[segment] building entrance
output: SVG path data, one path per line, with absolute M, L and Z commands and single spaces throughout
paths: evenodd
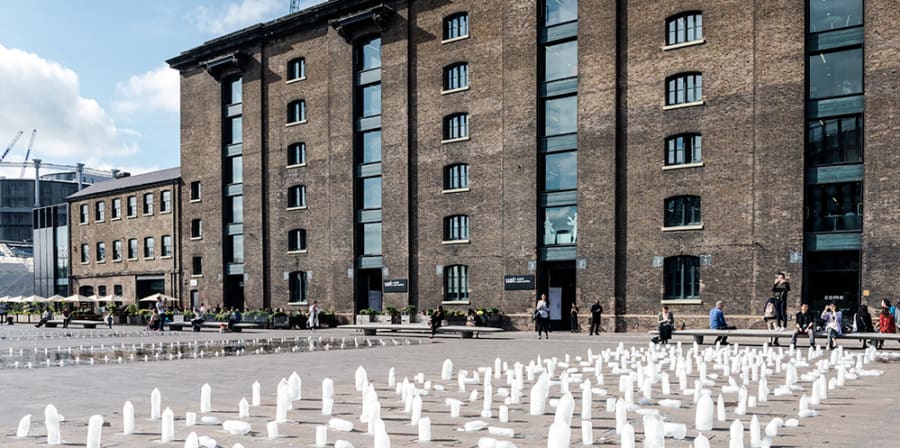
M 165 282 L 163 278 L 155 279 L 145 279 L 136 279 L 136 292 L 135 303 L 137 303 L 140 299 L 157 293 L 161 294 L 165 294 Z
M 225 281 L 223 307 L 226 309 L 235 308 L 243 310 L 244 308 L 244 288 L 243 275 L 227 275 Z
M 810 308 L 816 313 L 821 313 L 826 303 L 833 300 L 844 314 L 848 318 L 857 312 L 860 298 L 860 251 L 834 251 L 832 252 L 815 252 L 807 254 L 806 265 L 806 278 L 804 282 L 805 301 L 810 303 Z
M 382 311 L 383 307 L 383 291 L 382 272 L 380 268 L 378 269 L 364 269 L 357 271 L 358 275 L 356 293 L 356 305 L 357 311 L 364 309 L 370 308 L 377 311 Z
M 576 274 L 574 261 L 547 263 L 545 267 L 546 273 L 546 292 L 549 304 L 551 322 L 550 326 L 552 331 L 566 331 L 571 330 L 570 315 L 572 305 L 575 301 Z

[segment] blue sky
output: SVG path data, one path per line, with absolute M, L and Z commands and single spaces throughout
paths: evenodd
M 3 149 L 19 129 L 26 133 L 4 161 L 23 161 L 31 129 L 38 128 L 32 155 L 47 162 L 65 164 L 83 162 L 94 168 L 121 168 L 135 173 L 177 166 L 179 159 L 178 74 L 166 67 L 165 60 L 219 35 L 287 14 L 291 0 L 72 0 L 48 3 L 31 0 L 1 0 L 0 14 L 4 19 L 0 32 L 0 145 Z M 304 0 L 304 8 L 322 0 Z M 12 176 L 9 170 L 0 169 L 0 175 Z

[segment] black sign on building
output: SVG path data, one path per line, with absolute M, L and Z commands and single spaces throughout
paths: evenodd
M 535 290 L 535 275 L 506 275 L 504 278 L 504 290 Z
M 384 280 L 383 285 L 383 293 L 403 293 L 408 292 L 408 279 L 393 279 L 389 280 Z

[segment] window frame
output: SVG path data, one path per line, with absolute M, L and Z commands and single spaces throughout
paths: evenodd
M 288 244 L 287 253 L 307 253 L 307 236 L 306 229 L 300 228 L 296 229 L 292 229 L 288 231 Z
M 298 185 L 294 185 L 288 188 L 287 195 L 287 210 L 292 210 L 307 209 L 307 199 L 306 184 L 300 184 Z M 298 202 L 294 203 L 295 198 Z
M 703 149 L 702 133 L 698 132 L 687 132 L 668 136 L 664 141 L 664 169 L 701 166 L 703 165 L 702 149 Z M 682 157 L 685 161 L 680 163 L 669 161 L 675 159 L 678 153 L 678 141 L 682 140 Z M 690 160 L 687 159 L 687 154 L 691 155 Z M 693 157 L 699 153 L 699 158 Z
M 127 259 L 130 260 L 137 260 L 139 253 L 138 238 L 128 238 Z
M 144 193 L 142 196 L 142 214 L 145 216 L 149 216 L 154 214 L 154 202 L 155 200 L 154 195 L 151 191 L 150 193 Z M 147 201 L 149 197 L 149 202 Z
M 467 140 L 470 139 L 470 129 L 469 114 L 466 112 L 459 112 L 447 115 L 443 118 L 442 135 L 442 142 L 443 144 Z
M 190 188 L 189 197 L 190 202 L 200 202 L 202 199 L 202 184 L 200 180 L 190 182 Z
M 190 237 L 191 240 L 198 240 L 202 239 L 203 235 L 202 224 L 202 218 L 195 218 L 191 220 Z
M 192 256 L 191 277 L 203 277 L 203 256 Z
M 702 211 L 702 203 L 701 196 L 697 195 L 677 195 L 668 197 L 664 201 L 664 215 L 663 230 L 699 230 L 703 228 Z M 680 209 L 681 217 L 675 216 Z
M 454 163 L 444 167 L 443 174 L 443 192 L 446 193 L 462 192 L 470 190 L 470 166 L 466 163 Z M 454 170 L 459 170 L 457 169 L 464 171 L 464 173 L 454 173 Z M 454 180 L 461 183 L 457 186 L 454 186 Z M 462 185 L 463 180 L 466 182 Z
M 470 37 L 471 28 L 469 20 L 469 15 L 468 11 L 458 11 L 444 17 L 442 21 L 442 44 L 450 43 L 467 39 Z M 460 29 L 464 27 L 466 32 L 463 35 Z M 465 19 L 460 22 L 459 19 Z
M 307 123 L 307 110 L 305 102 L 305 99 L 297 99 L 290 101 L 287 105 L 287 114 L 285 127 L 287 127 Z M 297 113 L 298 117 L 294 117 L 295 113 Z M 295 109 L 298 105 L 300 109 Z
M 137 195 L 129 195 L 126 199 L 126 216 L 129 218 L 136 218 L 138 215 Z
M 849 114 L 811 119 L 807 120 L 806 133 L 806 159 L 808 167 L 821 167 L 865 163 L 864 131 L 865 121 L 862 113 Z M 844 122 L 849 119 L 853 120 L 856 130 L 856 144 L 859 155 L 857 160 L 847 160 L 846 154 L 850 151 L 848 143 L 850 139 L 845 138 Z M 837 128 L 836 138 L 837 146 L 834 150 L 828 147 L 828 134 L 826 134 L 828 125 L 833 122 Z M 821 138 L 820 149 L 817 153 L 813 152 L 814 147 L 812 142 L 813 124 L 819 124 Z M 837 152 L 841 156 L 841 160 L 834 162 L 822 162 L 814 163 L 814 154 L 816 159 L 824 157 L 825 153 Z
M 106 246 L 104 241 L 96 242 L 96 250 L 95 255 L 97 263 L 106 263 Z
M 105 222 L 105 201 L 100 201 L 95 202 L 94 207 L 94 221 L 99 223 L 101 222 Z
M 286 83 L 288 84 L 307 79 L 306 72 L 305 57 L 298 57 L 290 60 L 286 66 Z M 299 69 L 295 70 L 298 66 Z
M 143 238 L 143 258 L 146 260 L 155 258 L 155 238 L 151 236 Z
M 161 243 L 160 258 L 172 258 L 174 255 L 174 249 L 172 237 L 171 235 L 163 235 L 161 238 Z
M 172 190 L 162 190 L 160 193 L 160 214 L 167 214 L 172 212 Z M 168 199 L 165 197 L 168 196 Z
M 90 216 L 89 203 L 84 203 L 79 205 L 79 224 L 89 224 Z
M 112 254 L 112 262 L 121 262 L 123 258 L 122 248 L 122 240 L 118 239 L 113 241 Z
M 471 296 L 469 289 L 469 266 L 462 264 L 452 264 L 454 265 L 445 266 L 443 270 L 443 292 L 442 303 L 448 303 L 466 304 L 470 302 Z M 452 294 L 454 298 L 450 298 Z
M 468 215 L 462 214 L 456 214 L 454 215 L 446 216 L 443 220 L 443 238 L 442 242 L 445 244 L 464 244 L 470 242 L 470 219 Z
M 665 83 L 664 109 L 673 109 L 700 105 L 704 104 L 703 87 L 703 73 L 695 70 L 690 72 L 680 72 L 667 77 Z M 678 102 L 679 82 L 683 83 L 683 92 L 684 101 Z M 689 87 L 690 83 L 694 87 Z M 694 97 L 690 101 L 689 97 Z
M 703 14 L 701 10 L 692 10 L 678 13 L 666 18 L 664 30 L 664 49 L 672 49 L 705 43 L 705 37 L 703 34 Z M 694 39 L 688 39 L 689 30 L 694 30 Z M 688 25 L 689 19 L 693 19 L 695 26 L 691 28 Z M 678 25 L 683 20 L 683 29 L 679 30 Z M 674 40 L 669 40 L 673 33 L 675 34 Z M 697 25 L 697 17 L 700 17 L 699 26 Z M 700 36 L 696 37 L 698 27 Z M 676 30 L 669 30 L 674 25 Z
M 307 166 L 307 161 L 306 146 L 305 142 L 296 142 L 288 145 L 287 150 L 287 162 L 286 167 L 289 168 Z M 295 150 L 299 148 L 299 160 L 295 161 L 294 158 Z
M 121 198 L 113 198 L 111 202 L 110 216 L 110 220 L 121 220 Z
M 443 95 L 469 90 L 470 84 L 469 69 L 468 71 L 469 64 L 466 60 L 449 64 L 443 67 L 442 74 L 442 88 L 441 92 Z M 462 80 L 463 84 L 453 87 L 450 82 L 454 80 L 458 82 Z
M 308 304 L 309 298 L 309 290 L 308 271 L 293 271 L 288 273 L 288 305 L 304 305 Z M 297 300 L 293 300 L 296 295 Z
M 80 261 L 82 265 L 89 264 L 91 259 L 90 256 L 90 245 L 86 243 L 81 243 L 81 248 Z
M 700 299 L 701 295 L 701 274 L 700 257 L 689 255 L 678 255 L 664 258 L 663 275 L 663 301 L 676 300 L 693 300 Z M 686 292 L 693 292 L 693 294 L 686 294 Z M 682 287 L 677 288 L 678 284 Z

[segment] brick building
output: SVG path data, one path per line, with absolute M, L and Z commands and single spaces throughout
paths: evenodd
M 180 203 L 181 185 L 179 167 L 139 175 L 122 177 L 88 187 L 68 197 L 71 290 L 85 296 L 96 294 L 121 296 L 127 305 L 156 292 L 182 298 L 180 247 L 182 243 L 179 225 L 181 221 Z
M 793 286 L 789 302 L 837 300 L 848 309 L 891 293 L 889 279 L 900 273 L 896 255 L 900 157 L 890 146 L 897 138 L 898 15 L 887 2 L 851 0 L 795 2 L 687 1 L 354 1 L 332 1 L 209 41 L 168 61 L 182 76 L 183 279 L 193 279 L 187 288 L 205 302 L 248 307 L 303 306 L 313 299 L 345 315 L 369 307 L 498 307 L 511 316 L 527 316 L 536 293 L 548 292 L 559 318 L 577 301 L 583 310 L 598 299 L 621 330 L 652 322 L 661 303 L 669 303 L 679 318 L 702 324 L 716 300 L 728 300 L 730 318 L 743 326 L 757 320 L 776 271 L 786 271 Z

